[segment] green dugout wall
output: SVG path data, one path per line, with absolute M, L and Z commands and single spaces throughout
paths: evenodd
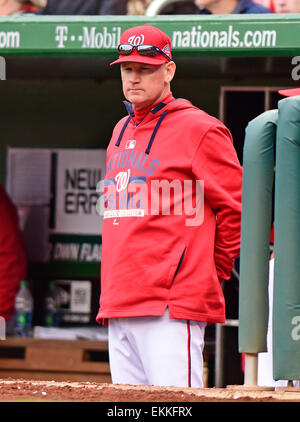
M 273 87 L 294 87 L 299 85 L 297 56 L 299 52 L 300 15 L 275 15 L 175 16 L 138 17 L 132 16 L 68 16 L 0 17 L 0 56 L 6 60 L 5 76 L 0 66 L 1 91 L 0 113 L 1 121 L 0 160 L 0 183 L 5 184 L 7 147 L 52 148 L 106 148 L 115 122 L 124 115 L 118 67 L 110 68 L 109 63 L 114 56 L 120 33 L 130 26 L 146 23 L 156 25 L 170 35 L 173 45 L 173 55 L 177 65 L 177 70 L 172 89 L 175 96 L 188 98 L 196 105 L 216 116 L 220 117 L 220 91 L 222 86 Z M 41 280 L 45 277 L 88 278 L 99 279 L 100 264 L 63 261 L 49 264 L 33 263 L 30 273 L 34 279 Z M 248 105 L 246 101 L 240 105 L 246 109 Z M 297 58 L 292 64 L 292 57 Z

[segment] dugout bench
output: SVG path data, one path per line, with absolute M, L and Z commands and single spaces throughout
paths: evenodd
M 110 383 L 111 379 L 108 361 L 108 349 L 107 342 L 103 341 L 79 340 L 60 340 L 28 338 L 9 337 L 0 343 L 0 378 L 8 378 L 65 381 L 86 381 L 104 383 Z

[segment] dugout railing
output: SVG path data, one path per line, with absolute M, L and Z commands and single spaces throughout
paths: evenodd
M 278 109 L 268 111 L 251 121 L 247 127 L 244 148 L 243 200 L 240 265 L 239 350 L 245 353 L 245 385 L 257 385 L 258 372 L 258 353 L 267 352 L 267 331 L 271 330 L 272 345 L 273 373 L 274 380 L 300 380 L 300 374 L 300 288 L 299 279 L 300 261 L 298 257 L 300 243 L 299 232 L 300 202 L 299 188 L 300 150 L 300 95 L 279 101 Z M 274 206 L 274 278 L 272 319 L 269 325 L 269 261 L 270 257 L 269 242 L 272 223 L 272 210 Z M 273 202 L 273 188 L 275 192 Z

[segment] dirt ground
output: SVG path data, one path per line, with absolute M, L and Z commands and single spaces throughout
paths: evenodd
M 195 388 L 186 388 L 143 386 L 118 385 L 82 382 L 29 381 L 28 380 L 0 379 L 0 401 L 35 401 L 70 402 L 184 402 L 300 402 L 300 388 L 293 387 L 289 388 L 265 389 L 243 386 L 229 386 L 223 389 L 213 388 L 193 389 Z

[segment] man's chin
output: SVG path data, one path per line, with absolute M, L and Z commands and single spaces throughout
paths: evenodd
M 144 100 L 138 96 L 130 96 L 128 99 L 137 111 L 138 110 L 146 107 L 152 103 L 153 102 Z

